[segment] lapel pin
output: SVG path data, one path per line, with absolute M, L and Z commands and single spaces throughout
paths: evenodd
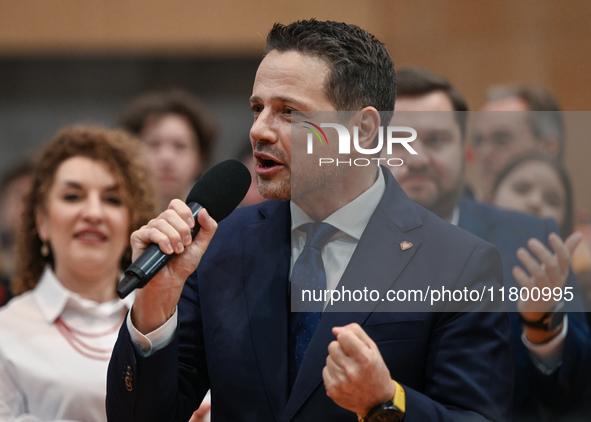
M 404 242 L 401 242 L 400 246 L 403 251 L 411 248 L 414 245 L 411 243 L 406 241 L 402 241 Z

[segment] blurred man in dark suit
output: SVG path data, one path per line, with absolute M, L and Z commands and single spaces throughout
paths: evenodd
M 564 125 L 559 105 L 554 96 L 542 87 L 527 85 L 500 85 L 491 87 L 487 94 L 486 100 L 475 122 L 473 142 L 482 171 L 484 194 L 489 194 L 500 170 L 506 166 L 509 162 L 523 154 L 534 151 L 538 151 L 556 159 L 561 160 L 564 153 Z
M 396 153 L 404 160 L 404 166 L 391 168 L 395 178 L 412 200 L 432 211 L 443 219 L 465 229 L 496 246 L 501 253 L 506 290 L 519 287 L 558 288 L 570 287 L 574 291 L 579 291 L 576 281 L 569 269 L 569 257 L 582 236 L 577 232 L 563 242 L 557 234 L 559 230 L 554 222 L 503 210 L 462 198 L 465 174 L 465 134 L 468 107 L 460 93 L 443 77 L 428 70 L 417 68 L 406 68 L 397 71 L 397 101 L 392 125 L 407 125 L 416 129 L 418 136 L 412 145 L 418 154 L 412 155 L 399 146 Z M 512 314 L 516 370 L 516 384 L 514 400 L 515 421 L 557 420 L 561 417 L 574 419 L 580 415 L 583 391 L 588 388 L 591 369 L 591 341 L 588 328 L 581 312 L 563 312 L 560 301 L 527 301 L 508 301 L 509 310 L 521 312 Z M 571 309 L 580 309 L 580 295 L 571 302 Z

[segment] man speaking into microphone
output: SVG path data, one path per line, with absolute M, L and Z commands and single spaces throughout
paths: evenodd
M 266 54 L 258 69 L 250 102 L 254 120 L 250 133 L 261 194 L 271 201 L 237 210 L 218 226 L 201 210 L 197 218 L 201 228 L 193 242 L 189 232 L 195 223 L 190 210 L 182 201 L 172 200 L 169 209 L 131 236 L 134 260 L 153 242 L 165 253 L 178 253 L 137 295 L 133 308 L 121 330 L 108 370 L 107 411 L 109 422 L 187 421 L 211 388 L 213 421 L 475 421 L 502 421 L 509 417 L 513 382 L 509 318 L 503 313 L 395 312 L 397 304 L 379 302 L 359 312 L 333 312 L 330 304 L 291 310 L 289 296 L 313 281 L 319 289 L 361 287 L 363 283 L 376 283 L 383 287 L 408 287 L 426 281 L 452 288 L 478 285 L 496 287 L 503 285 L 499 253 L 489 244 L 445 222 L 410 201 L 387 170 L 376 165 L 357 168 L 312 166 L 303 168 L 292 159 L 292 117 L 299 112 L 355 112 L 350 121 L 340 123 L 352 130 L 356 126 L 356 147 L 370 150 L 394 108 L 395 78 L 393 62 L 384 45 L 361 28 L 343 23 L 310 20 L 274 26 L 267 37 Z M 351 149 L 351 159 L 362 156 L 357 149 Z M 292 171 L 302 176 L 293 181 Z

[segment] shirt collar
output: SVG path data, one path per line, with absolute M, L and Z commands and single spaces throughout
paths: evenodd
M 124 306 L 131 310 L 135 295 L 134 292 L 122 300 L 118 299 L 103 303 L 99 303 L 83 298 L 78 294 L 70 291 L 62 285 L 51 268 L 47 266 L 33 292 L 34 297 L 44 318 L 48 324 L 52 324 L 64 311 L 67 308 L 73 307 L 90 312 L 98 312 L 104 315 L 112 314 L 121 310 Z
M 385 191 L 385 179 L 381 170 L 378 171 L 378 177 L 375 183 L 367 190 L 351 202 L 336 211 L 324 220 L 341 231 L 354 238 L 359 240 L 373 213 Z M 290 201 L 291 216 L 292 222 L 291 229 L 292 231 L 304 224 L 314 222 L 311 217 L 292 201 Z
M 459 224 L 460 214 L 460 209 L 459 205 L 456 205 L 453 210 L 452 219 L 451 217 L 450 223 L 455 226 L 456 226 Z

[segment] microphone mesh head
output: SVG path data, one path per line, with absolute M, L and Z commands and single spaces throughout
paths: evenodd
M 196 202 L 206 209 L 212 218 L 218 222 L 227 217 L 239 204 L 245 196 L 251 184 L 251 176 L 249 170 L 240 162 L 236 160 L 226 160 L 216 165 L 206 172 L 194 185 L 186 199 L 186 203 Z

